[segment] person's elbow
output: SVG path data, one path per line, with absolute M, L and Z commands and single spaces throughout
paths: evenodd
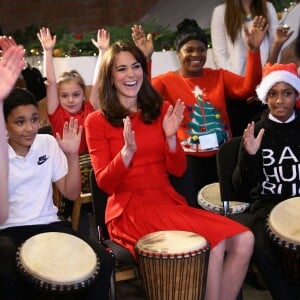
M 79 187 L 75 187 L 77 188 L 69 189 L 66 193 L 66 198 L 73 201 L 76 201 L 79 197 L 81 193 L 81 188 Z

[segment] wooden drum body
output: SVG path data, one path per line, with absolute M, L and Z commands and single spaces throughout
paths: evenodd
M 286 200 L 276 205 L 272 210 L 268 218 L 266 226 L 268 235 L 274 244 L 281 260 L 282 267 L 288 278 L 297 283 L 300 284 L 300 211 L 300 197 L 295 197 Z
M 41 290 L 56 293 L 67 293 L 83 289 L 90 286 L 95 280 L 99 273 L 100 263 L 93 249 L 84 241 L 72 235 L 58 232 L 48 232 L 33 236 L 24 242 L 19 248 L 16 259 L 18 269 L 26 280 L 30 282 L 33 286 Z
M 224 214 L 224 208 L 222 200 L 221 202 L 220 188 L 219 183 L 213 183 L 205 186 L 199 191 L 198 196 L 198 204 L 203 208 L 206 210 L 216 213 L 220 214 Z M 229 214 L 233 214 L 240 213 L 244 212 L 250 205 L 249 203 L 233 201 L 230 201 Z
M 205 238 L 195 233 L 183 231 L 169 231 L 160 231 L 145 235 L 136 244 L 135 248 L 139 264 L 142 280 L 146 291 L 147 299 L 152 300 L 183 300 L 204 299 L 205 295 L 206 283 L 210 245 Z

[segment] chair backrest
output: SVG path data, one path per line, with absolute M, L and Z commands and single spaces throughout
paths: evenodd
M 232 181 L 232 175 L 238 160 L 238 156 L 241 140 L 241 136 L 235 137 L 221 145 L 217 153 L 216 160 L 217 158 L 217 168 L 219 180 L 221 197 L 221 201 L 223 201 L 224 206 L 225 214 L 227 214 L 229 210 L 229 202 L 232 201 L 244 202 L 248 202 L 249 199 L 242 198 L 242 196 L 234 189 Z
M 95 174 L 93 168 L 90 172 L 90 186 L 92 198 L 92 204 L 95 223 L 95 224 L 98 229 L 98 235 L 99 241 L 103 241 L 110 238 L 109 237 L 109 236 L 105 222 L 105 213 L 107 202 L 108 195 L 101 189 L 98 187 L 95 176 Z

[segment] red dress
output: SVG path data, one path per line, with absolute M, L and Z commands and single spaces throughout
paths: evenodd
M 84 102 L 82 108 L 79 112 L 75 114 L 71 114 L 67 111 L 62 108 L 60 104 L 55 112 L 51 115 L 48 114 L 50 125 L 51 123 L 53 135 L 54 134 L 55 135 L 57 131 L 62 137 L 62 135 L 63 127 L 65 123 L 65 122 L 69 121 L 70 118 L 73 117 L 78 120 L 78 124 L 84 127 L 84 121 L 88 114 L 94 111 L 93 107 L 89 101 L 85 101 L 87 102 Z M 85 130 L 83 130 L 82 135 L 81 141 L 79 149 L 79 153 L 86 152 L 88 151 L 85 134 Z
M 183 230 L 195 232 L 205 237 L 212 247 L 224 239 L 247 230 L 244 226 L 225 217 L 200 209 L 190 207 L 184 198 L 176 192 L 169 182 L 167 172 L 177 176 L 182 175 L 186 167 L 186 159 L 185 154 L 178 140 L 177 150 L 174 154 L 168 150 L 162 126 L 162 121 L 168 104 L 166 101 L 163 106 L 161 116 L 150 124 L 143 124 L 139 112 L 132 115 L 132 128 L 135 132 L 137 149 L 130 166 L 126 168 L 121 158 L 120 151 L 124 144 L 123 133 L 123 127 L 114 127 L 107 121 L 99 110 L 92 113 L 86 118 L 86 136 L 93 167 L 98 185 L 106 192 L 110 194 L 106 211 L 106 221 L 111 239 L 128 248 L 134 255 L 134 246 L 137 240 L 146 234 L 160 230 Z

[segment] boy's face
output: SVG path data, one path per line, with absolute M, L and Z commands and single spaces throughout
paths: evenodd
M 279 82 L 274 85 L 269 91 L 267 95 L 267 103 L 271 113 L 275 118 L 283 122 L 289 119 L 289 117 L 293 114 L 296 98 L 297 100 L 297 92 L 292 86 L 288 84 L 283 82 Z
M 7 118 L 6 127 L 8 135 L 8 142 L 12 147 L 18 155 L 24 156 L 28 153 L 29 149 L 33 142 L 38 131 L 39 127 L 39 117 L 37 108 L 33 105 L 18 106 L 11 110 Z

